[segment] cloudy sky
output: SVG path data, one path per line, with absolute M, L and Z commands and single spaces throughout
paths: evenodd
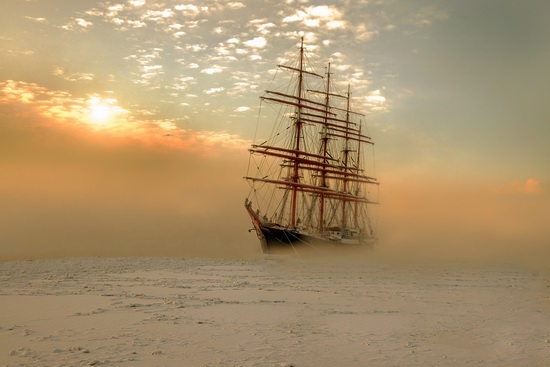
M 376 141 L 376 172 L 381 184 L 380 237 L 391 249 L 415 248 L 426 242 L 439 249 L 468 245 L 473 248 L 549 247 L 550 236 L 545 220 L 550 194 L 550 125 L 547 99 L 550 82 L 550 23 L 546 21 L 550 3 L 542 0 L 446 0 L 349 0 L 183 1 L 7 0 L 0 14 L 0 179 L 0 247 L 5 257 L 56 256 L 66 254 L 145 254 L 190 255 L 202 252 L 250 254 L 257 250 L 256 238 L 245 231 L 250 227 L 242 203 L 248 189 L 244 180 L 248 145 L 255 135 L 260 94 L 269 85 L 275 66 L 291 58 L 302 35 L 311 61 L 321 69 L 330 60 L 336 78 L 350 81 L 355 102 L 368 116 L 369 135 Z

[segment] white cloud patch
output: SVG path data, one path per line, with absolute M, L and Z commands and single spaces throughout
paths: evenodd
M 371 110 L 376 111 L 381 111 L 386 109 L 386 99 L 382 94 L 380 90 L 378 90 L 380 89 L 369 92 L 366 98 L 367 103 Z
M 241 2 L 230 2 L 226 4 L 227 7 L 231 9 L 241 9 L 247 7 Z
M 345 28 L 346 23 L 342 20 L 335 20 L 331 21 L 328 21 L 326 24 L 328 29 L 334 29 Z
M 146 23 L 143 22 L 139 20 L 127 20 L 126 23 L 130 28 L 139 28 L 146 27 Z
M 142 15 L 141 20 L 145 21 L 156 22 L 161 24 L 165 23 L 168 19 L 172 18 L 175 14 L 173 10 L 168 8 L 169 9 L 157 10 L 146 10 L 144 14 Z
M 174 23 L 170 25 L 167 27 L 171 30 L 178 30 L 178 31 L 184 27 L 184 25 L 179 23 Z
M 307 27 L 319 27 L 320 25 L 320 20 L 318 19 L 304 19 L 303 22 Z
M 202 69 L 201 72 L 202 73 L 210 75 L 220 73 L 224 70 L 222 68 L 217 66 L 213 66 L 213 67 Z
M 184 16 L 189 17 L 196 17 L 200 15 L 201 13 L 205 14 L 209 14 L 210 8 L 207 6 L 198 6 L 191 4 L 182 4 L 174 6 L 175 10 L 183 14 Z
M 120 11 L 122 11 L 124 9 L 124 5 L 122 4 L 114 4 L 116 5 L 109 6 L 107 9 L 112 12 L 117 13 Z
M 181 4 L 183 5 L 176 5 L 175 8 L 176 10 L 181 11 L 187 11 L 195 13 L 197 13 L 199 12 L 199 8 L 197 6 L 190 4 L 191 5 L 187 5 Z
M 208 95 L 215 94 L 219 93 L 225 90 L 225 88 L 223 87 L 214 87 L 209 89 L 208 89 L 203 92 Z
M 53 74 L 54 75 L 62 78 L 66 80 L 74 82 L 77 81 L 82 81 L 86 80 L 90 81 L 94 79 L 94 74 L 90 73 L 82 73 L 80 72 L 67 74 L 64 70 L 65 69 L 59 67 L 54 69 Z
M 164 49 L 156 47 L 151 49 L 144 49 L 138 50 L 136 54 L 133 54 L 125 58 L 126 60 L 133 61 L 137 64 L 138 72 L 131 72 L 132 76 L 132 81 L 136 84 L 144 85 L 153 89 L 159 89 L 162 85 L 164 73 L 164 66 L 159 62 L 163 59 Z
M 302 10 L 298 10 L 294 14 L 287 16 L 283 19 L 283 23 L 302 22 L 307 27 L 311 27 L 316 28 L 324 25 L 329 29 L 341 29 L 347 27 L 347 23 L 344 17 L 344 13 L 337 7 L 333 5 L 319 5 L 317 6 L 309 6 Z
M 176 78 L 170 87 L 171 88 L 177 91 L 187 90 L 190 86 L 196 84 L 196 80 L 194 77 L 190 76 L 185 76 L 187 77 L 182 77 Z
M 267 44 L 267 40 L 263 37 L 260 36 L 250 40 L 244 42 L 245 45 L 253 48 L 262 48 L 266 46 Z
M 311 16 L 320 18 L 329 19 L 340 18 L 342 15 L 340 11 L 335 7 L 334 6 L 320 5 L 321 6 L 317 6 L 307 7 L 306 12 Z
M 31 20 L 31 21 L 39 23 L 47 23 L 47 22 L 46 18 L 39 17 L 35 17 L 25 16 L 25 19 Z
M 205 50 L 208 48 L 208 45 L 204 44 L 190 44 L 185 47 L 187 51 L 188 50 L 194 52 Z
M 72 18 L 71 21 L 60 27 L 63 29 L 71 31 L 85 31 L 93 27 L 93 23 L 82 18 Z
M 129 4 L 135 7 L 140 7 L 144 5 L 145 5 L 145 0 L 129 0 Z
M 271 31 L 272 28 L 276 28 L 276 24 L 270 22 L 266 19 L 254 19 L 249 22 L 250 25 L 256 29 L 255 33 L 259 33 L 263 35 L 267 35 L 272 32 Z

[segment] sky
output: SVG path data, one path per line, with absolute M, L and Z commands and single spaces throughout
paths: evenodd
M 547 208 L 550 203 L 550 119 L 546 100 L 550 83 L 550 26 L 545 17 L 550 10 L 548 1 L 476 0 L 351 0 L 183 1 L 7 0 L 0 15 L 0 187 L 0 259 L 69 256 L 256 256 L 260 249 L 243 206 L 248 187 L 244 180 L 250 143 L 270 130 L 266 121 L 256 127 L 260 98 L 269 84 L 276 66 L 292 58 L 303 36 L 309 59 L 320 68 L 330 61 L 335 77 L 351 83 L 354 102 L 367 116 L 368 133 L 376 143 L 376 175 L 380 182 L 379 238 L 385 252 L 410 256 L 416 254 L 537 256 L 550 250 Z

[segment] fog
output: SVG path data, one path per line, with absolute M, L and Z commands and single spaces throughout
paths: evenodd
M 248 188 L 242 177 L 246 171 L 247 149 L 221 148 L 212 150 L 176 148 L 167 144 L 115 139 L 95 134 L 78 134 L 71 130 L 53 129 L 38 125 L 4 124 L 0 126 L 1 153 L 0 164 L 0 260 L 77 256 L 158 256 L 255 258 L 260 256 L 260 247 L 243 207 Z M 517 190 L 497 190 L 488 185 L 431 179 L 426 181 L 382 171 L 379 175 L 382 183 L 378 223 L 380 242 L 374 256 L 405 260 L 476 259 L 487 261 L 505 261 L 516 260 L 545 263 L 549 254 L 550 232 L 547 226 L 546 209 L 550 201 L 544 187 L 532 192 Z
M 253 240 L 246 230 L 249 226 L 243 204 L 247 188 L 241 177 L 246 168 L 246 151 L 224 150 L 216 153 L 189 151 L 158 145 L 145 145 L 141 142 L 117 141 L 95 136 L 75 136 L 73 132 L 59 131 L 36 127 L 37 131 L 5 126 L 1 130 L 3 152 L 0 167 L 2 178 L 0 185 L 0 259 L 72 256 L 129 256 L 136 255 L 253 257 L 257 249 Z
M 409 178 L 399 181 L 388 182 L 383 192 L 383 203 L 381 207 L 380 230 L 385 255 L 399 259 L 434 260 L 444 259 L 475 260 L 487 262 L 518 262 L 536 265 L 547 265 L 550 253 L 550 229 L 548 225 L 547 207 L 550 202 L 549 197 L 544 188 L 537 192 L 524 192 L 520 190 L 501 190 L 486 183 L 459 182 L 448 180 L 433 180 L 429 183 L 423 183 Z

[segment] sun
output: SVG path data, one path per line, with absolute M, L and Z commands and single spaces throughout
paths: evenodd
M 93 97 L 88 100 L 88 118 L 90 122 L 96 125 L 105 125 L 111 122 L 116 114 L 120 113 L 120 109 L 118 106 L 114 105 L 112 100 L 107 100 L 96 97 Z
M 96 106 L 92 106 L 90 113 L 91 118 L 95 123 L 102 124 L 106 123 L 110 118 L 112 116 L 112 112 L 110 110 L 108 106 L 102 105 L 94 105 Z

